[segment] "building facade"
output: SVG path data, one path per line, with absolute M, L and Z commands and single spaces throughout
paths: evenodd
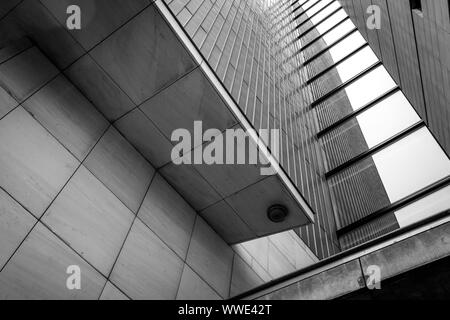
M 371 1 L 291 0 L 97 0 L 60 1 L 15 0 L 0 4 L 0 299 L 226 299 L 339 254 L 344 251 L 449 209 L 450 161 L 445 153 L 448 137 L 445 103 L 435 104 L 436 96 L 425 92 L 425 57 L 414 60 L 423 67 L 416 77 L 408 76 L 407 59 L 398 58 L 404 47 L 400 42 L 401 19 L 388 11 L 394 1 L 380 1 L 382 22 L 380 30 L 367 30 L 363 8 Z M 261 164 L 179 164 L 178 159 L 195 158 L 216 141 L 225 138 L 228 130 L 256 131 L 234 151 L 239 152 L 248 144 L 268 151 L 265 160 L 278 169 L 272 176 L 261 175 Z M 175 158 L 173 133 L 181 128 L 196 138 L 196 122 L 211 135 L 206 141 L 193 139 L 189 149 Z M 260 133 L 263 128 L 279 131 L 279 153 Z M 275 205 L 283 207 L 287 215 L 277 222 L 268 218 L 268 211 Z M 70 22 L 76 21 L 77 7 L 81 16 L 80 28 L 69 28 Z M 428 48 L 416 41 L 418 56 Z M 81 270 L 81 287 L 72 281 Z M 450 25 L 449 21 L 438 34 L 443 35 Z M 445 99 L 444 83 L 439 98 Z

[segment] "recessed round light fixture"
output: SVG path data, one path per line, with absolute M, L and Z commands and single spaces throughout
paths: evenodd
M 267 212 L 267 217 L 268 215 L 269 220 L 275 223 L 280 223 L 284 221 L 288 215 L 289 211 L 288 210 L 285 206 L 277 204 L 270 207 L 269 208 Z

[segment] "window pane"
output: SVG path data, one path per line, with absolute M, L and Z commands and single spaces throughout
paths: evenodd
M 419 200 L 399 210 L 385 214 L 373 220 L 366 224 L 351 231 L 340 237 L 343 251 L 344 250 L 377 238 L 395 230 L 406 227 L 443 212 L 450 209 L 450 186 L 447 186 L 426 197 Z
M 352 78 L 371 66 L 378 61 L 378 59 L 370 47 L 367 47 L 347 59 L 315 80 L 311 85 L 314 93 L 314 99 L 318 99 Z
M 311 41 L 317 38 L 324 33 L 328 31 L 334 27 L 340 22 L 346 18 L 347 18 L 345 11 L 341 9 L 330 17 L 325 20 L 316 26 L 316 28 L 311 30 L 302 37 L 301 38 L 301 42 L 302 46 L 307 45 Z M 311 27 L 311 24 L 307 23 L 300 28 L 300 33 L 303 33 Z
M 392 203 L 397 201 L 449 175 L 450 175 L 450 162 L 446 155 L 426 128 L 424 128 L 400 141 L 394 145 L 374 155 L 373 158 Z
M 336 1 L 315 16 L 311 17 L 308 23 L 301 24 L 298 29 L 300 33 L 301 34 L 305 32 L 309 29 L 314 25 L 318 27 L 322 24 L 327 23 L 329 22 L 326 21 L 330 19 L 323 20 L 335 11 L 340 8 L 340 4 Z
M 341 7 L 337 0 L 329 6 L 315 16 L 311 18 L 311 22 L 315 25 L 317 25 L 318 24 L 328 16 Z
M 316 1 L 318 0 L 313 0 L 306 2 L 303 6 L 302 4 L 302 9 L 305 11 L 312 7 L 320 1 L 321 0 Z
M 338 44 L 334 46 L 329 50 L 323 53 L 307 65 L 308 75 L 310 79 L 324 70 L 329 67 L 339 62 L 346 57 L 355 50 L 365 44 L 366 42 L 362 36 L 359 33 L 355 32 L 342 41 Z
M 420 221 L 450 209 L 450 185 L 414 203 L 402 209 L 398 210 L 395 214 L 401 228 L 406 227 Z
M 304 50 L 304 55 L 306 61 L 318 53 L 325 48 L 333 44 L 341 38 L 351 31 L 355 29 L 355 27 L 351 20 L 346 20 L 328 33 L 321 38 L 322 45 L 313 45 L 309 47 Z
M 396 87 L 395 83 L 382 65 L 369 73 L 357 81 L 347 86 L 342 90 L 318 104 L 315 109 L 317 110 L 320 130 L 322 130 L 339 120 L 366 105 L 372 101 L 378 98 L 390 90 Z
M 333 169 L 381 143 L 387 140 L 406 129 L 419 122 L 420 118 L 400 91 L 391 96 L 330 132 L 323 137 L 322 141 L 330 170 Z
M 337 215 L 341 219 L 340 224 L 344 226 L 354 222 L 368 215 L 408 196 L 450 175 L 450 161 L 427 129 L 423 128 L 391 146 L 333 176 L 330 180 L 331 187 L 336 196 L 338 211 Z
M 323 0 L 319 3 L 311 7 L 310 8 L 310 9 L 306 11 L 306 14 L 305 14 L 298 20 L 299 24 L 302 23 L 310 17 L 317 13 L 321 10 L 323 9 L 334 0 Z

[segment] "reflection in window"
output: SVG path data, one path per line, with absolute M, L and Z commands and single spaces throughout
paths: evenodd
M 383 100 L 376 105 L 338 127 L 325 135 L 322 139 L 323 145 L 330 169 L 333 169 L 381 143 L 386 141 L 420 121 L 419 117 L 401 91 Z
M 329 67 L 341 61 L 356 50 L 366 43 L 363 37 L 359 33 L 355 32 L 342 41 L 338 44 L 334 46 L 316 58 L 309 64 L 307 66 L 309 78 L 311 78 L 324 70 Z
M 389 75 L 384 67 L 380 66 L 369 73 L 325 100 L 318 104 L 316 107 L 318 114 L 319 124 L 320 130 L 322 130 L 355 111 L 375 100 L 397 86 L 394 81 Z
M 333 28 L 340 22 L 347 18 L 346 12 L 342 9 L 328 18 L 324 20 L 320 23 L 315 28 L 311 30 L 301 37 L 301 42 L 303 46 L 307 45 L 307 44 Z M 311 26 L 308 22 L 299 28 L 300 33 L 303 33 L 308 30 Z
M 339 238 L 343 249 L 345 250 L 379 237 L 396 230 L 400 228 L 404 228 L 446 211 L 450 209 L 450 186 L 447 186 L 419 200 L 414 202 L 395 212 L 389 212 L 361 226 L 354 229 Z
M 355 29 L 355 27 L 351 20 L 346 20 L 324 35 L 320 41 L 324 43 L 326 48 L 335 43 L 344 36 L 350 32 Z M 305 60 L 309 59 L 320 52 L 323 48 L 323 46 L 319 45 L 308 46 L 304 51 Z
M 313 89 L 318 89 L 315 93 L 315 99 L 317 99 L 328 93 L 342 84 L 356 76 L 363 71 L 371 66 L 379 60 L 370 47 L 366 47 L 339 64 L 316 79 L 312 85 Z
M 309 9 L 321 1 L 322 0 L 314 1 L 307 1 L 303 6 L 302 4 L 302 9 L 305 11 Z
M 298 22 L 301 23 L 307 19 L 315 14 L 316 14 L 321 10 L 323 9 L 334 0 L 325 0 L 321 1 L 316 5 L 312 6 L 309 10 L 307 10 L 305 15 L 304 15 L 303 19 Z
M 323 40 L 327 46 L 331 45 L 333 43 L 355 28 L 355 26 L 351 20 L 347 20 L 325 35 L 323 36 Z
M 311 18 L 311 22 L 315 25 L 319 24 L 322 21 L 331 14 L 342 6 L 336 1 L 334 2 L 319 13 Z
M 381 216 L 373 220 L 346 233 L 339 238 L 341 245 L 342 250 L 346 250 L 351 248 L 382 236 L 390 232 L 397 230 L 399 227 L 397 220 L 394 214 L 390 213 Z
M 395 212 L 395 215 L 401 228 L 406 227 L 415 223 L 423 220 L 450 209 L 450 185 L 414 203 Z
M 341 226 L 345 226 L 406 197 L 450 175 L 450 162 L 446 155 L 426 128 L 422 128 L 393 145 L 388 147 L 333 176 L 330 180 L 330 184 L 336 196 Z
M 427 128 L 423 128 L 395 144 L 374 155 L 373 159 L 392 203 L 397 201 L 449 175 L 450 175 L 450 162 L 446 155 L 437 143 Z

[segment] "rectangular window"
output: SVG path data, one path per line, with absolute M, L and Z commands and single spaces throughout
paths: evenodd
M 421 12 L 422 12 L 422 4 L 421 0 L 410 0 L 410 5 L 412 10 L 417 10 Z
M 333 169 L 357 156 L 386 141 L 420 121 L 420 118 L 401 92 L 397 92 L 383 100 L 374 106 L 325 135 L 322 139 L 324 149 L 330 168 Z
M 357 221 L 368 215 L 402 199 L 450 175 L 450 162 L 447 156 L 434 139 L 428 129 L 422 128 L 396 143 L 361 161 L 339 173 L 331 178 L 330 184 L 337 200 L 339 226 L 344 227 Z

